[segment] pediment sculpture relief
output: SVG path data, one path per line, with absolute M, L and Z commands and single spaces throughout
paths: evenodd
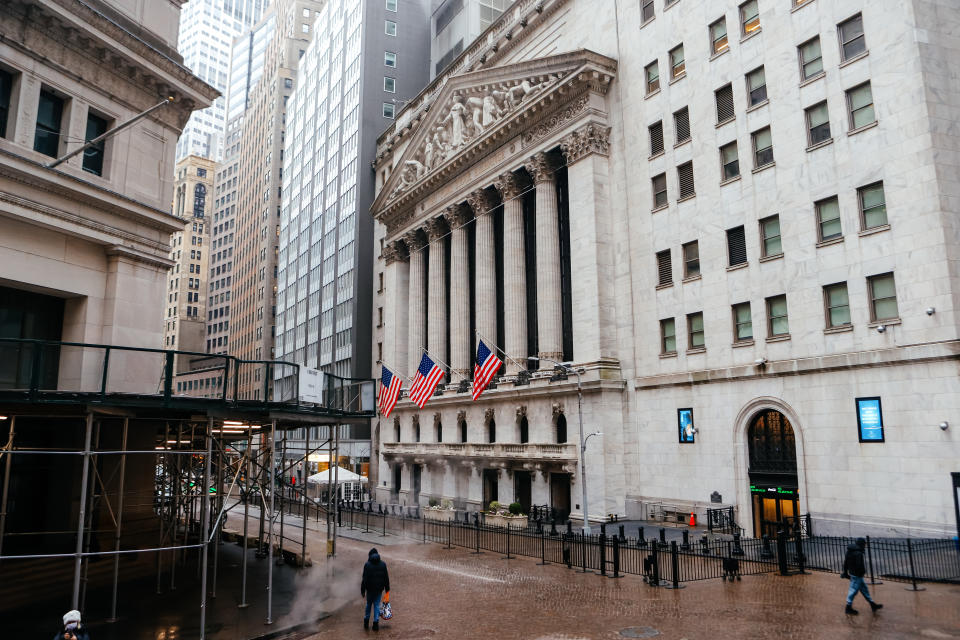
M 538 82 L 529 79 L 485 85 L 475 88 L 457 89 L 439 111 L 437 118 L 423 125 L 428 128 L 418 148 L 404 160 L 398 183 L 389 197 L 396 197 L 442 164 L 456 155 L 499 121 L 521 108 L 524 103 L 560 80 L 565 74 L 555 73 Z

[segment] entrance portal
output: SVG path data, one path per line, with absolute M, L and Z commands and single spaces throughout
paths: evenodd
M 764 535 L 775 536 L 778 530 L 791 528 L 798 513 L 798 502 L 799 498 L 795 440 L 793 429 L 786 417 L 778 411 L 769 408 L 754 416 L 748 430 L 750 492 L 752 496 L 754 535 L 758 537 Z
M 531 505 L 531 473 L 526 471 L 514 471 L 514 489 L 515 501 L 521 505 L 522 513 L 529 513 Z
M 483 469 L 483 508 L 485 509 L 489 507 L 490 502 L 498 501 L 498 489 L 499 469 Z
M 551 473 L 550 479 L 551 497 L 551 506 L 556 512 L 558 519 L 564 520 L 568 517 L 571 510 L 571 475 L 564 473 Z

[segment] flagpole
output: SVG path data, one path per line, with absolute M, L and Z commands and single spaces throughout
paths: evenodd
M 482 340 L 486 343 L 490 344 L 497 350 L 503 354 L 505 358 L 509 360 L 525 371 L 528 370 L 528 366 L 522 364 L 507 354 L 507 352 L 499 347 L 498 345 L 484 336 L 479 332 L 479 331 L 475 331 L 475 334 Z
M 432 354 L 425 348 L 421 346 L 422 351 L 433 359 L 449 369 L 452 373 L 456 373 L 460 378 L 469 383 L 470 379 L 466 377 L 446 363 Z
M 412 379 L 407 376 L 403 374 L 396 368 L 382 360 L 381 359 L 380 363 L 382 367 L 387 367 L 392 373 L 396 373 L 409 382 L 412 382 Z

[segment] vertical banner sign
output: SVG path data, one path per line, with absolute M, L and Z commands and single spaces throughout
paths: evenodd
M 882 414 L 881 401 L 880 397 L 856 398 L 857 417 L 860 442 L 885 442 Z
M 695 443 L 695 432 L 693 418 L 693 412 L 692 408 L 682 408 L 678 410 L 678 421 L 679 443 Z

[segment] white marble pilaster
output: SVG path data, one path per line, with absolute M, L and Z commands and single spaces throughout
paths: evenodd
M 562 306 L 559 222 L 554 170 L 546 153 L 536 153 L 525 165 L 534 182 L 536 191 L 536 239 L 538 354 L 541 358 L 562 359 Z
M 503 348 L 510 357 L 522 363 L 526 362 L 528 344 L 527 327 L 527 306 L 524 217 L 519 185 L 516 176 L 510 171 L 499 176 L 494 183 L 502 198 L 504 209 L 503 229 L 504 257 L 504 343 Z M 520 367 L 511 360 L 505 360 L 507 375 L 518 373 Z

